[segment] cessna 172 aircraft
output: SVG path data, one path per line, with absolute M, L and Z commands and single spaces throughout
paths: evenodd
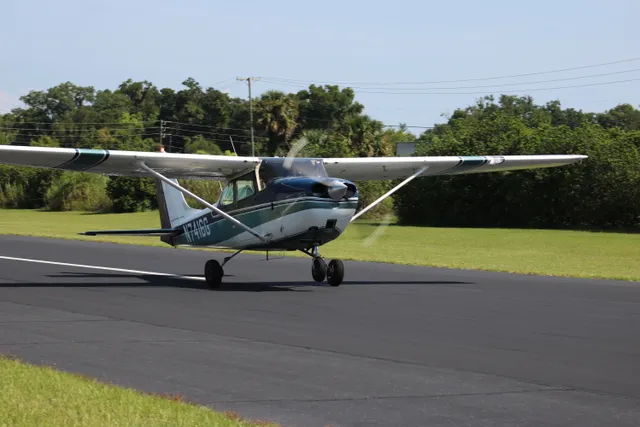
M 564 166 L 588 157 L 581 155 L 467 156 L 342 158 L 255 157 L 120 151 L 70 148 L 55 148 L 0 145 L 0 163 L 45 168 L 87 172 L 114 176 L 155 177 L 160 214 L 160 229 L 89 231 L 80 234 L 95 236 L 106 234 L 159 236 L 162 241 L 173 246 L 202 246 L 237 250 L 220 264 L 217 260 L 208 260 L 204 269 L 206 282 L 211 289 L 219 288 L 224 274 L 223 267 L 232 258 L 244 250 L 300 250 L 312 258 L 312 277 L 317 282 L 327 281 L 330 286 L 340 286 L 344 277 L 344 264 L 335 258 L 327 264 L 319 252 L 319 247 L 339 237 L 351 222 L 406 184 L 419 176 L 452 175 Z M 353 181 L 405 179 L 388 192 L 357 213 L 358 190 Z M 210 203 L 178 184 L 178 179 L 209 179 L 227 183 L 216 203 Z M 194 209 L 187 204 L 184 195 L 192 197 L 205 205 L 205 209 Z

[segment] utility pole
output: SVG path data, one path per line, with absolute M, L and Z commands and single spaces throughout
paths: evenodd
M 249 102 L 250 124 L 251 139 L 252 149 L 252 157 L 255 157 L 254 134 L 254 127 L 253 114 L 252 103 L 251 84 L 252 80 L 254 81 L 259 80 L 259 78 L 253 77 L 247 77 L 245 78 L 241 77 L 237 77 L 237 81 L 247 81 L 248 85 Z
M 166 121 L 162 120 L 160 120 L 160 137 L 159 135 L 160 143 L 160 149 L 163 153 L 164 151 L 164 138 L 168 136 L 169 138 L 169 144 L 168 149 L 170 153 L 171 151 L 171 138 L 172 134 L 165 133 L 165 125 Z

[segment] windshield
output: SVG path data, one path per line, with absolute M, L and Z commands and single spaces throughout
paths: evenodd
M 270 158 L 263 160 L 259 170 L 260 177 L 264 182 L 268 182 L 275 178 L 296 176 L 301 177 L 325 177 L 327 176 L 323 161 L 319 159 L 280 158 Z

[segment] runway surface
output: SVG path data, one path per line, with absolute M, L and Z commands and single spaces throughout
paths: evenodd
M 247 417 L 281 422 L 284 426 L 639 426 L 640 418 L 640 283 L 568 279 L 346 262 L 345 283 L 337 289 L 311 282 L 309 258 L 292 258 L 268 261 L 261 257 L 241 254 L 225 266 L 225 286 L 219 291 L 205 290 L 201 277 L 205 260 L 214 257 L 221 260 L 224 255 L 204 252 L 10 236 L 0 236 L 0 353 L 10 353 L 36 363 L 41 363 L 147 391 L 184 394 L 187 398 L 220 410 L 234 410 Z M 35 263 L 5 257 L 73 263 L 69 265 Z M 138 272 L 81 267 L 77 264 L 134 270 Z M 155 272 L 198 277 L 184 278 L 149 274 Z

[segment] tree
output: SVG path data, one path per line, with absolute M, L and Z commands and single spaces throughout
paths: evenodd
M 597 116 L 597 120 L 603 127 L 610 128 L 619 128 L 625 130 L 640 130 L 640 110 L 636 109 L 631 104 L 621 104 Z
M 320 86 L 312 85 L 306 90 L 299 91 L 296 95 L 299 101 L 299 116 L 298 121 L 301 129 L 328 129 L 336 125 L 344 124 L 347 117 L 356 116 L 362 113 L 364 106 L 359 103 L 354 101 L 355 95 L 353 89 L 347 88 L 340 90 L 338 86 L 334 85 L 330 85 Z
M 282 155 L 291 148 L 289 142 L 295 131 L 297 126 L 296 120 L 298 116 L 298 101 L 294 96 L 286 95 L 282 92 L 278 91 L 266 91 L 259 99 L 256 103 L 256 124 L 265 133 L 268 138 L 267 148 L 269 155 Z
M 544 107 L 532 105 L 527 98 L 514 102 L 494 103 L 488 100 L 454 114 L 448 122 L 422 134 L 416 155 L 540 154 L 585 154 L 590 157 L 580 164 L 561 168 L 539 169 L 486 174 L 433 177 L 414 181 L 396 193 L 398 216 L 403 223 L 435 226 L 581 228 L 629 228 L 640 227 L 640 156 L 636 137 L 620 128 L 608 129 L 591 122 L 587 114 L 573 121 L 557 120 L 562 117 L 576 117 L 575 111 L 558 111 L 559 103 Z
M 203 154 L 222 155 L 223 153 L 219 146 L 212 141 L 206 139 L 201 135 L 193 137 L 187 137 L 185 145 L 185 153 L 198 154 Z
M 129 112 L 134 115 L 138 115 L 142 121 L 153 121 L 158 118 L 160 111 L 158 102 L 160 94 L 157 88 L 151 83 L 147 81 L 134 82 L 131 78 L 120 84 L 117 93 L 121 94 L 127 97 L 129 101 L 130 108 Z
M 32 91 L 19 99 L 29 107 L 27 110 L 18 110 L 25 120 L 28 118 L 33 119 L 37 118 L 45 122 L 52 122 L 61 118 L 74 110 L 80 109 L 91 103 L 95 98 L 95 89 L 89 86 L 87 87 L 77 86 L 70 82 L 65 82 L 49 89 L 46 92 L 42 91 Z
M 401 126 L 392 129 L 364 113 L 364 106 L 356 101 L 353 89 L 313 85 L 294 94 L 269 90 L 254 103 L 256 155 L 294 155 L 314 157 L 394 156 L 397 142 L 418 141 L 417 155 L 530 154 L 577 153 L 590 155 L 587 161 L 570 167 L 422 179 L 413 181 L 370 213 L 383 216 L 395 209 L 403 223 L 430 225 L 581 228 L 588 227 L 619 228 L 640 227 L 640 110 L 626 103 L 597 114 L 563 107 L 558 99 L 539 106 L 531 97 L 506 95 L 480 98 L 473 104 L 456 109 L 444 124 L 440 124 L 416 137 Z M 155 87 L 152 82 L 127 80 L 114 89 L 98 89 L 65 82 L 43 91 L 32 91 L 21 98 L 26 105 L 0 117 L 0 144 L 98 148 L 156 151 L 161 143 L 177 153 L 232 154 L 230 136 L 239 155 L 251 154 L 248 100 L 232 97 L 214 88 L 204 87 L 193 78 L 186 78 L 179 89 Z M 132 178 L 109 178 L 107 184 L 85 181 L 71 172 L 0 166 L 0 205 L 5 207 L 77 209 L 106 204 L 83 201 L 112 198 L 114 212 L 155 208 L 155 181 Z M 362 207 L 390 188 L 392 182 L 358 182 Z M 185 183 L 212 200 L 219 194 L 219 184 L 194 181 Z
M 112 208 L 114 212 L 119 213 L 144 211 L 154 209 L 158 207 L 155 195 L 155 183 L 153 179 L 149 178 L 123 177 L 111 177 L 106 187 L 107 194 L 112 202 Z

